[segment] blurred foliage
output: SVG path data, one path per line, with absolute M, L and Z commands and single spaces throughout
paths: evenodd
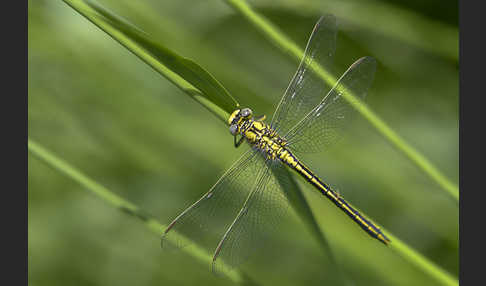
M 246 148 L 234 149 L 226 126 L 145 64 L 61 1 L 29 1 L 28 98 L 29 136 L 107 187 L 141 207 L 166 224 L 203 194 Z M 319 15 L 329 13 L 336 15 L 339 27 L 335 69 L 341 73 L 360 56 L 374 56 L 379 63 L 373 86 L 367 99 L 367 104 L 454 181 L 458 181 L 458 59 L 457 1 L 287 1 L 278 2 L 253 0 L 252 5 L 303 47 Z M 224 285 L 229 282 L 208 272 L 210 268 L 177 251 L 161 251 L 159 239 L 136 220 L 114 209 L 29 155 L 29 282 L 33 285 Z M 302 159 L 351 202 L 424 255 L 454 275 L 458 275 L 458 208 L 439 187 L 385 141 L 363 120 L 356 120 L 345 139 L 328 151 Z M 243 106 L 251 106 L 258 114 L 270 116 L 297 67 L 297 63 L 284 55 L 222 1 L 159 1 L 99 0 L 103 5 L 134 24 L 174 51 L 197 62 L 217 78 Z M 354 285 L 433 285 L 434 281 L 364 233 L 339 210 L 311 188 L 300 182 L 349 282 Z M 333 274 L 324 267 L 325 256 L 312 236 L 291 211 L 269 245 L 241 267 L 251 277 L 262 284 L 297 285 L 321 285 Z

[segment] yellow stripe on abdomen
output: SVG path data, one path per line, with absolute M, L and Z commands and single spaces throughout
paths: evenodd
M 317 188 L 317 189 L 350 217 L 364 230 L 371 236 L 388 245 L 390 241 L 381 231 L 377 226 L 367 219 L 342 198 L 339 194 L 332 190 L 325 184 L 294 156 L 287 150 L 283 150 L 279 155 L 279 159 L 295 171 L 310 183 Z

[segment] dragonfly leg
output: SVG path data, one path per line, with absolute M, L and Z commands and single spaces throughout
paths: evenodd
M 266 119 L 266 115 L 263 115 L 255 119 L 255 121 L 264 121 Z
M 235 135 L 234 138 L 234 144 L 235 148 L 238 148 L 242 143 L 244 139 L 244 136 L 240 136 L 242 137 L 238 140 L 238 143 Z

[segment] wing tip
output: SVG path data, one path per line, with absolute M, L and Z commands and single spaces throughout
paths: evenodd
M 161 239 L 160 246 L 162 248 L 164 248 L 164 243 L 167 239 L 168 232 L 170 231 L 171 227 L 172 226 L 167 227 L 165 231 L 164 230 L 160 238 Z
M 336 17 L 332 14 L 324 14 L 323 16 L 322 14 L 318 20 L 315 25 L 314 30 L 315 31 L 322 25 L 325 23 L 330 24 L 336 25 Z
M 219 264 L 219 260 L 217 260 L 219 256 L 222 247 L 223 239 L 218 245 L 213 255 L 210 267 L 212 273 L 216 275 L 219 275 L 222 271 L 223 270 Z
M 370 56 L 364 56 L 355 61 L 348 69 L 349 70 L 353 70 L 357 69 L 358 66 L 366 66 L 367 71 L 369 71 L 369 77 L 373 78 L 370 80 L 373 80 L 375 72 L 376 72 L 377 63 L 376 59 Z
M 370 56 L 364 56 L 355 61 L 350 67 L 351 68 L 353 68 L 365 62 L 369 64 L 377 65 L 376 64 L 376 59 Z

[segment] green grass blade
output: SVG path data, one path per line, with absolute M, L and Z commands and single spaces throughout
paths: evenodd
M 299 14 L 308 15 L 315 15 L 325 13 L 337 15 L 348 23 L 351 23 L 376 34 L 380 34 L 392 39 L 417 48 L 423 51 L 439 55 L 454 62 L 458 62 L 459 54 L 458 29 L 450 25 L 437 20 L 433 20 L 409 8 L 405 8 L 397 3 L 386 1 L 368 0 L 364 1 L 360 0 L 352 0 L 344 1 L 338 0 L 316 1 L 266 1 L 254 2 L 258 7 L 266 9 L 271 8 L 282 10 L 299 11 Z M 386 23 L 386 25 L 379 24 L 377 23 Z
M 28 138 L 28 149 L 30 153 L 60 173 L 78 183 L 85 188 L 93 193 L 108 204 L 138 219 L 152 232 L 160 236 L 167 227 L 167 225 L 162 224 L 132 203 L 122 198 L 86 175 L 65 161 L 61 159 L 34 141 Z M 189 243 L 194 246 L 180 249 L 197 260 L 209 266 L 212 261 L 212 254 L 199 247 L 194 243 Z M 234 282 L 246 285 L 256 285 L 246 275 L 236 270 L 223 273 L 226 277 Z M 190 240 L 180 234 L 174 233 L 174 237 L 169 238 L 180 241 L 188 241 Z
M 445 177 L 431 162 L 409 144 L 368 107 L 349 92 L 344 92 L 343 97 L 349 101 L 359 112 L 365 118 L 370 122 L 372 126 L 399 150 L 444 190 L 449 195 L 457 202 L 459 201 L 459 193 L 458 186 Z M 305 52 L 263 17 L 251 9 L 251 8 L 244 0 L 226 0 L 233 8 L 244 16 L 251 23 L 278 47 L 298 61 L 302 59 Z M 315 64 L 312 66 L 321 77 L 325 81 L 332 86 L 336 83 L 337 79 L 328 72 Z
M 402 241 L 396 237 L 388 233 L 387 234 L 392 241 L 390 245 L 392 249 L 406 260 L 416 265 L 425 272 L 436 279 L 440 284 L 454 286 L 459 284 L 458 280 L 449 273 L 436 265 L 430 261 L 425 257 L 419 253 L 415 251 L 408 246 Z
M 125 21 L 113 13 L 91 1 L 75 0 L 62 0 L 67 4 L 113 38 L 138 57 L 205 107 L 226 123 L 228 116 L 238 105 L 236 101 L 222 85 L 210 74 L 195 62 L 187 58 L 182 57 L 173 51 L 149 38 L 147 34 L 138 29 L 133 25 Z

